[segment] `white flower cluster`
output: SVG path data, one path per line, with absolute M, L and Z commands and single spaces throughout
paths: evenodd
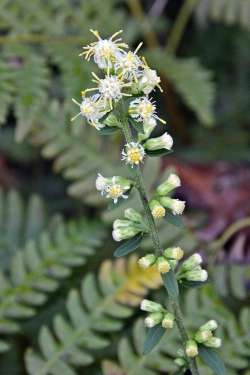
M 201 265 L 202 261 L 202 257 L 198 253 L 194 253 L 196 254 L 191 255 L 188 259 L 183 262 L 178 272 L 178 279 L 181 280 L 185 280 L 189 282 L 203 282 L 207 281 L 208 275 L 207 271 L 203 269 L 202 269 Z
M 84 50 L 80 55 L 89 61 L 92 57 L 97 66 L 103 71 L 102 77 L 98 77 L 95 73 L 92 73 L 94 82 L 97 86 L 82 91 L 82 102 L 72 99 L 80 108 L 80 112 L 72 118 L 72 121 L 76 118 L 81 115 L 93 126 L 98 130 L 107 125 L 102 122 L 104 116 L 113 109 L 114 105 L 124 97 L 129 96 L 137 96 L 137 98 L 131 101 L 128 112 L 132 119 L 142 124 L 142 131 L 140 135 L 141 139 L 147 139 L 156 125 L 157 119 L 163 123 L 166 122 L 157 116 L 155 103 L 148 96 L 157 86 L 161 91 L 160 82 L 160 78 L 157 74 L 157 72 L 149 67 L 144 57 L 139 57 L 138 52 L 142 45 L 141 42 L 134 51 L 127 51 L 128 45 L 121 40 L 120 36 L 122 30 L 117 32 L 107 39 L 103 39 L 97 30 L 90 30 L 98 40 L 82 48 Z M 94 92 L 93 96 L 87 96 L 90 92 Z M 168 141 L 168 147 L 171 142 Z

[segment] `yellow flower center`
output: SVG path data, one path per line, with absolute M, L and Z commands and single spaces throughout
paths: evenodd
M 152 211 L 152 214 L 155 219 L 160 219 L 164 217 L 165 215 L 165 208 L 160 206 L 155 207 Z
M 93 105 L 89 104 L 86 104 L 81 107 L 81 111 L 84 115 L 88 116 L 93 114 L 94 113 L 94 109 Z
M 141 115 L 142 117 L 146 118 L 151 117 L 154 111 L 154 107 L 152 103 L 148 102 L 144 103 L 141 103 L 139 106 L 139 111 L 138 111 Z
M 142 161 L 143 156 L 142 155 L 139 149 L 137 148 L 131 148 L 127 150 L 127 156 L 129 161 L 134 164 L 138 164 L 141 160 Z
M 109 194 L 112 199 L 114 199 L 118 198 L 123 194 L 123 190 L 121 186 L 117 184 L 110 186 L 109 190 Z
M 131 51 L 127 53 L 126 59 L 124 64 L 126 68 L 128 68 L 133 67 L 133 66 L 136 62 L 136 58 L 132 52 Z

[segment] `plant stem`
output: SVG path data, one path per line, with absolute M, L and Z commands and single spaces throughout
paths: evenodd
M 162 253 L 163 249 L 160 243 L 159 237 L 156 225 L 149 206 L 149 201 L 147 195 L 142 172 L 139 165 L 135 170 L 136 183 L 145 212 L 149 227 L 152 240 L 156 254 L 158 255 Z M 176 299 L 170 298 L 171 305 L 174 312 L 176 322 L 182 341 L 183 347 L 185 350 L 185 344 L 188 339 L 188 335 L 184 327 L 183 318 L 178 298 Z M 125 138 L 127 143 L 134 142 L 133 138 L 129 124 L 126 116 L 124 116 L 123 123 L 123 130 Z M 186 358 L 193 375 L 199 375 L 199 374 L 195 359 Z

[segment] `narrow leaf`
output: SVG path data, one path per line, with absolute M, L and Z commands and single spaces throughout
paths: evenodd
M 160 324 L 159 324 L 154 327 L 149 329 L 147 335 L 146 334 L 146 339 L 144 344 L 143 353 L 145 355 L 149 353 L 159 342 L 166 331 Z
M 203 346 L 205 345 L 200 345 L 199 348 L 199 354 L 203 361 L 213 370 L 216 375 L 225 375 L 226 373 L 225 367 L 223 362 L 218 355 L 214 349 Z
M 151 156 L 152 157 L 165 156 L 173 152 L 172 150 L 161 149 L 159 150 L 153 150 L 155 151 L 146 150 L 147 155 Z
M 98 132 L 99 134 L 104 136 L 109 135 L 111 135 L 115 133 L 118 129 L 118 128 L 113 126 L 109 127 L 107 127 L 109 126 L 105 127 L 99 130 Z
M 142 240 L 143 236 L 141 233 L 140 233 L 135 236 L 121 245 L 122 246 L 118 247 L 114 253 L 114 256 L 117 257 L 121 257 L 126 255 L 132 252 L 138 248 Z
M 168 294 L 173 298 L 177 298 L 179 294 L 179 290 L 178 283 L 175 276 L 174 272 L 171 269 L 169 272 L 162 274 L 162 277 L 164 285 L 167 290 Z
M 165 216 L 165 219 L 171 224 L 176 226 L 180 228 L 184 228 L 184 226 L 185 226 L 183 221 L 181 217 L 177 215 L 175 215 L 171 212 L 168 211 Z

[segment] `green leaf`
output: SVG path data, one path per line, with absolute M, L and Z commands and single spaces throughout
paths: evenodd
M 167 212 L 165 216 L 165 219 L 171 224 L 176 226 L 180 228 L 184 228 L 185 227 L 184 223 L 182 219 L 179 215 L 174 215 L 172 212 L 168 211 Z
M 197 281 L 193 281 L 183 280 L 182 282 L 181 280 L 181 285 L 187 288 L 196 288 L 204 286 L 206 283 L 207 285 L 207 282 Z
M 143 354 L 145 355 L 149 353 L 159 342 L 166 331 L 160 324 L 159 324 L 154 327 L 149 329 L 147 334 L 143 349 Z
M 145 150 L 147 154 L 148 155 L 152 157 L 166 156 L 167 155 L 172 153 L 173 152 L 172 150 L 160 149 L 161 150 L 156 150 L 152 151 L 148 150 Z
M 226 373 L 225 367 L 223 362 L 215 351 L 211 348 L 205 347 L 204 345 L 200 345 L 199 348 L 199 354 L 203 361 L 213 370 L 216 375 L 225 375 Z
M 177 298 L 179 294 L 179 290 L 178 283 L 175 276 L 174 272 L 171 269 L 169 272 L 162 274 L 162 277 L 164 285 L 167 290 L 168 294 L 173 298 Z
M 114 253 L 114 256 L 117 257 L 121 257 L 126 255 L 132 252 L 138 248 L 142 240 L 143 236 L 140 232 L 139 234 L 138 234 L 124 243 L 119 247 L 118 247 Z
M 109 126 L 105 127 L 99 130 L 98 133 L 99 134 L 105 136 L 114 134 L 119 128 L 118 128 L 114 126 L 107 127 Z

